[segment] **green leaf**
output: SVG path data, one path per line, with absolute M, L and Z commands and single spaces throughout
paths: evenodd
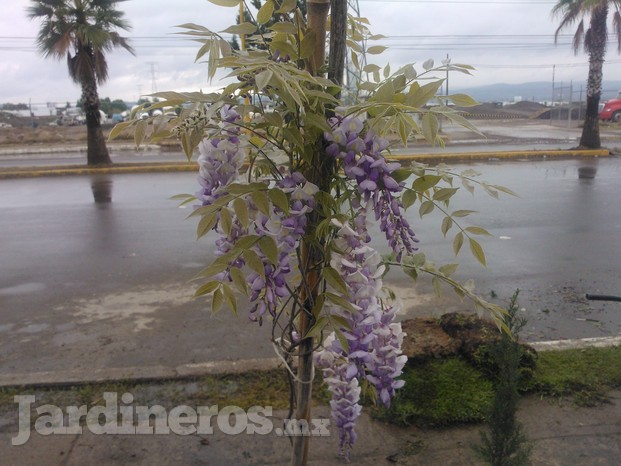
M 314 52 L 315 48 L 316 38 L 314 31 L 309 31 L 303 38 L 300 44 L 300 59 L 306 59 L 312 56 Z
M 412 177 L 412 170 L 410 169 L 405 168 L 401 168 L 396 170 L 395 170 L 390 174 L 393 179 L 395 179 L 395 181 L 400 182 L 407 180 L 411 175 Z
M 428 214 L 434 210 L 435 206 L 435 204 L 431 201 L 424 201 L 421 205 L 419 209 L 419 213 L 420 217 L 422 217 L 427 214 Z
M 483 249 L 479 243 L 475 240 L 471 238 L 469 240 L 470 248 L 471 252 L 476 259 L 484 266 L 486 266 L 486 260 L 485 255 Z
M 259 248 L 270 262 L 274 265 L 277 265 L 278 261 L 278 248 L 275 240 L 270 236 L 262 236 L 258 243 Z
M 144 120 L 139 120 L 136 125 L 134 135 L 134 139 L 136 146 L 140 146 L 144 140 L 146 135 L 146 128 L 147 122 Z
M 322 316 L 317 319 L 315 323 L 308 331 L 305 336 L 306 337 L 318 337 L 322 333 L 328 322 L 327 318 L 324 316 Z
M 458 255 L 460 250 L 461 250 L 462 244 L 463 246 L 464 237 L 463 233 L 461 231 L 456 234 L 456 235 L 453 241 L 453 250 L 455 255 Z
M 439 266 L 439 271 L 446 276 L 449 277 L 457 270 L 458 266 L 458 264 L 447 264 L 440 267 Z
M 466 107 L 475 106 L 479 104 L 478 102 L 471 97 L 465 94 L 454 94 L 447 97 L 456 105 L 460 107 Z
M 262 191 L 255 191 L 251 193 L 251 197 L 254 203 L 259 210 L 265 215 L 270 216 L 270 205 L 268 196 Z
M 267 0 L 260 8 L 257 14 L 257 22 L 261 25 L 265 24 L 270 21 L 274 12 L 275 6 L 273 0 Z
M 442 81 L 434 81 L 421 86 L 417 83 L 411 84 L 406 103 L 408 106 L 417 107 L 422 107 L 428 103 L 436 94 L 442 84 Z
M 418 276 L 418 270 L 414 267 L 404 267 L 403 269 L 404 273 L 410 277 L 414 280 L 417 280 Z
M 209 2 L 219 6 L 228 7 L 234 7 L 238 6 L 241 0 L 208 0 Z
M 254 251 L 250 249 L 246 249 L 242 254 L 246 263 L 250 269 L 256 272 L 263 278 L 265 278 L 265 272 L 263 263 L 261 259 L 258 254 Z
M 281 6 L 277 11 L 278 13 L 282 13 L 284 14 L 288 13 L 296 8 L 297 4 L 297 0 L 283 0 Z
M 283 212 L 288 213 L 289 211 L 289 201 L 287 195 L 281 189 L 275 188 L 271 188 L 268 192 L 269 199 L 271 200 L 272 204 L 282 210 Z
M 457 210 L 453 212 L 452 212 L 451 216 L 454 217 L 459 217 L 457 218 L 465 217 L 473 213 L 475 213 L 478 211 L 468 210 Z
M 232 226 L 232 217 L 231 213 L 228 208 L 223 208 L 220 212 L 220 224 L 223 230 L 226 235 L 230 235 L 231 230 Z
M 450 199 L 458 190 L 458 188 L 441 188 L 434 192 L 433 196 L 433 200 L 438 201 L 445 201 Z
M 197 229 L 197 238 L 201 238 L 205 235 L 215 227 L 218 221 L 218 211 L 214 211 L 210 213 L 203 216 L 199 222 Z
M 237 288 L 242 293 L 247 296 L 248 294 L 248 288 L 245 276 L 241 269 L 236 267 L 232 267 L 229 272 L 232 279 L 233 283 Z
M 293 127 L 288 127 L 283 129 L 283 134 L 286 140 L 295 144 L 299 148 L 304 148 L 305 142 L 303 137 L 298 129 Z
M 255 24 L 248 22 L 244 22 L 244 23 L 233 25 L 220 32 L 241 35 L 249 35 L 253 34 L 257 31 L 257 27 Z
M 223 302 L 223 297 L 224 299 L 223 293 L 221 288 L 217 288 L 219 289 L 216 289 L 213 295 L 212 302 L 212 313 L 216 313 L 221 309 Z
M 229 308 L 237 315 L 237 300 L 233 290 L 229 285 L 223 284 L 222 288 L 223 292 L 223 296 L 224 300 Z
M 442 292 L 442 283 L 440 278 L 436 276 L 435 275 L 432 279 L 432 285 L 435 293 L 437 297 L 440 297 Z
M 204 278 L 211 277 L 226 270 L 228 267 L 227 261 L 216 261 L 200 271 L 196 276 L 196 278 Z
M 433 59 L 427 59 L 423 64 L 423 69 L 427 71 L 434 67 L 434 63 Z
M 345 282 L 339 273 L 334 268 L 330 267 L 324 267 L 323 274 L 324 278 L 328 284 L 335 290 L 345 295 L 349 295 L 349 290 Z
M 194 294 L 194 297 L 198 297 L 202 296 L 206 294 L 209 294 L 216 290 L 221 284 L 219 281 L 210 281 L 204 284 L 197 289 Z
M 510 189 L 503 186 L 497 185 L 489 185 L 493 188 L 504 193 L 512 196 L 519 197 L 519 195 Z
M 231 251 L 235 254 L 239 254 L 245 250 L 251 248 L 257 243 L 261 236 L 255 235 L 245 235 L 237 240 L 236 244 Z
M 296 27 L 293 23 L 286 21 L 281 21 L 276 23 L 268 28 L 273 31 L 278 33 L 291 34 L 297 34 L 298 31 Z
M 339 329 L 335 329 L 335 335 L 346 354 L 349 353 L 349 347 L 350 349 L 349 343 L 347 339 L 344 335 Z
M 349 312 L 356 312 L 356 310 L 352 304 L 345 298 L 341 296 L 334 294 L 335 293 L 326 292 L 325 297 L 334 304 L 340 307 Z
M 418 253 L 411 256 L 407 256 L 406 260 L 404 261 L 406 265 L 411 266 L 418 267 L 422 267 L 426 262 L 426 258 L 425 254 L 421 252 L 422 253 Z
M 435 144 L 437 136 L 439 129 L 439 124 L 436 116 L 431 113 L 425 113 L 422 120 L 422 127 L 423 135 L 428 142 L 432 144 Z
M 108 139 L 112 140 L 119 136 L 124 130 L 133 125 L 136 123 L 136 120 L 132 120 L 128 121 L 119 123 L 114 126 L 109 134 Z
M 316 299 L 312 309 L 311 312 L 313 316 L 313 317 L 318 318 L 320 314 L 323 309 L 323 306 L 325 301 L 325 297 L 323 294 L 319 294 Z
M 443 218 L 443 219 L 441 227 L 441 233 L 442 231 L 444 237 L 446 237 L 447 232 L 449 231 L 453 224 L 453 221 L 451 217 L 447 216 Z
M 417 199 L 417 195 L 416 191 L 408 189 L 404 191 L 404 192 L 401 199 L 403 206 L 406 210 L 410 207 L 415 203 Z
M 437 184 L 442 178 L 441 176 L 433 175 L 423 175 L 414 180 L 411 188 L 417 192 L 421 193 L 426 191 Z
M 273 75 L 273 73 L 271 70 L 267 69 L 259 73 L 255 76 L 255 81 L 257 89 L 258 92 L 262 91 L 269 83 Z
M 390 75 L 390 64 L 387 64 L 384 68 L 383 75 L 386 80 Z
M 245 201 L 240 198 L 236 198 L 233 202 L 233 207 L 236 215 L 241 224 L 244 228 L 248 228 L 249 224 L 249 216 L 248 207 Z
M 474 187 L 471 181 L 464 177 L 461 177 L 461 181 L 464 188 L 466 188 L 467 191 L 472 194 L 474 193 Z
M 465 231 L 475 235 L 494 236 L 491 234 L 485 229 L 481 227 L 476 226 L 472 226 L 465 228 Z
M 383 53 L 389 47 L 377 45 L 376 46 L 372 46 L 368 48 L 367 48 L 366 52 L 371 55 L 377 55 Z
M 324 116 L 322 114 L 321 116 L 311 112 L 310 112 L 305 115 L 306 125 L 304 126 L 313 126 L 319 129 L 323 132 L 330 132 L 331 129 Z

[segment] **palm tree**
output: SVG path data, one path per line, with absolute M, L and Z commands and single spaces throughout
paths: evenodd
M 582 45 L 589 56 L 589 67 L 587 87 L 587 106 L 580 145 L 589 148 L 600 148 L 599 119 L 599 105 L 602 86 L 603 66 L 606 49 L 608 31 L 607 26 L 607 20 L 609 9 L 614 8 L 613 22 L 614 32 L 617 36 L 618 52 L 621 52 L 621 0 L 559 0 L 552 10 L 553 15 L 561 15 L 561 22 L 555 33 L 555 43 L 561 30 L 573 24 L 578 20 L 578 26 L 575 33 L 573 43 L 574 52 L 577 53 Z M 585 31 L 584 19 L 589 19 L 589 28 Z
M 44 56 L 62 59 L 66 54 L 70 77 L 81 86 L 83 107 L 85 112 L 87 128 L 87 165 L 110 164 L 111 160 L 106 145 L 101 126 L 97 85 L 106 81 L 108 77 L 108 68 L 105 53 L 116 47 L 123 47 L 131 53 L 134 53 L 126 38 L 120 36 L 116 29 L 130 30 L 130 25 L 123 17 L 123 13 L 115 8 L 117 3 L 125 0 L 33 0 L 27 11 L 30 19 L 41 19 L 42 23 L 37 39 L 37 45 Z

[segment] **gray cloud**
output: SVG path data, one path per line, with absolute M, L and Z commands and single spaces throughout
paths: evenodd
M 389 62 L 393 69 L 410 62 L 421 63 L 430 57 L 438 63 L 449 53 L 453 62 L 466 63 L 478 68 L 473 76 L 451 75 L 451 87 L 477 86 L 495 82 L 552 81 L 552 64 L 558 65 L 555 71 L 557 81 L 585 82 L 587 71 L 585 54 L 574 56 L 564 37 L 564 44 L 554 47 L 553 38 L 557 20 L 550 17 L 551 3 L 531 4 L 458 3 L 360 1 L 361 14 L 370 19 L 372 31 L 389 36 L 383 43 L 391 47 L 384 55 L 370 57 L 370 61 L 382 66 Z M 110 81 L 100 88 L 100 95 L 131 100 L 151 92 L 153 67 L 156 90 L 209 89 L 205 65 L 193 63 L 198 44 L 178 39 L 174 25 L 190 22 L 204 25 L 214 30 L 222 30 L 234 21 L 236 10 L 216 7 L 205 0 L 133 0 L 119 4 L 134 27 L 129 34 L 137 53 L 135 57 L 120 49 L 109 54 Z M 29 0 L 13 0 L 4 6 L 0 26 L 3 36 L 0 40 L 0 72 L 2 76 L 0 102 L 20 102 L 77 101 L 81 89 L 69 80 L 65 63 L 45 59 L 35 51 L 33 40 L 38 29 L 38 22 L 27 19 L 25 12 Z M 612 79 L 621 74 L 621 61 L 611 45 L 604 74 Z

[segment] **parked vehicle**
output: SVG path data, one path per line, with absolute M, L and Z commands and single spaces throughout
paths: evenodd
M 603 107 L 599 114 L 599 119 L 606 121 L 621 122 L 621 91 L 619 91 L 616 98 L 605 101 Z

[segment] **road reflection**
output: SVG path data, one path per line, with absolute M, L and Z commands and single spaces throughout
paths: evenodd
M 91 180 L 91 189 L 93 194 L 94 202 L 102 207 L 104 207 L 112 202 L 112 187 L 113 183 L 111 175 L 94 175 Z

